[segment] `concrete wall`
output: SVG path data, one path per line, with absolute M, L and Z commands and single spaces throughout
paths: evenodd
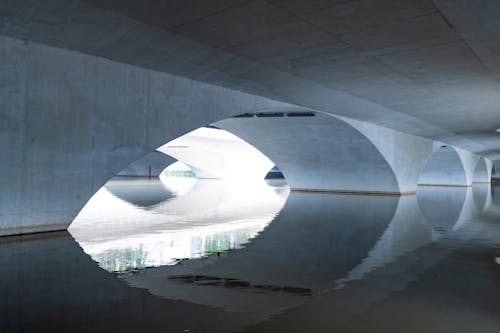
M 272 117 L 232 118 L 217 122 L 215 125 L 237 135 L 257 148 L 273 161 L 283 173 L 288 183 L 293 190 L 400 193 L 397 180 L 391 167 L 370 140 L 347 123 L 334 117 L 317 112 L 314 117 Z
M 136 160 L 167 142 L 199 127 L 239 114 L 297 107 L 288 104 L 192 80 L 57 48 L 0 36 L 0 147 L 2 163 L 0 167 L 0 235 L 48 231 L 65 229 L 92 195 L 108 180 Z M 431 141 L 380 127 L 359 122 L 355 126 L 333 116 L 320 114 L 321 123 L 311 123 L 309 118 L 290 118 L 292 127 L 278 126 L 277 119 L 267 118 L 257 119 L 261 124 L 253 133 L 236 124 L 234 133 L 253 144 L 278 165 L 294 189 L 382 192 L 399 193 L 414 189 L 414 175 L 423 162 Z
M 493 164 L 491 160 L 485 158 L 459 148 L 442 144 L 438 142 L 434 142 L 435 150 L 429 157 L 421 173 L 418 183 L 420 185 L 455 186 L 471 186 L 473 182 L 480 183 L 489 183 L 491 180 L 492 168 Z
M 171 164 L 177 161 L 176 159 L 170 156 L 163 153 L 156 151 L 154 151 L 143 156 L 130 164 L 125 168 L 118 173 L 118 176 L 135 177 L 156 177 L 160 175 L 162 171 L 166 168 Z
M 135 160 L 165 143 L 194 129 L 232 115 L 286 105 L 278 102 L 191 80 L 135 67 L 83 54 L 0 36 L 0 147 L 2 163 L 0 167 L 0 235 L 65 229 L 88 200 L 106 181 Z
M 434 141 L 417 136 L 359 121 L 342 117 L 341 119 L 348 123 L 359 131 L 368 138 L 377 148 L 384 157 L 392 169 L 398 182 L 400 193 L 415 193 L 419 177 L 429 157 L 434 152 L 435 143 Z
M 448 146 L 440 146 L 429 158 L 422 172 L 418 181 L 419 185 L 437 185 L 468 186 L 470 183 L 465 171 L 462 161 L 455 148 Z

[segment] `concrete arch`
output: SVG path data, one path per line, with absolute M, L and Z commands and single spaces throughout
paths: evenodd
M 146 154 L 137 160 L 133 162 L 126 167 L 117 174 L 118 176 L 131 177 L 158 177 L 165 168 L 176 161 L 176 159 L 168 155 L 158 151 L 154 151 Z
M 290 106 L 285 103 L 197 81 L 66 50 L 8 38 L 0 38 L 0 75 L 11 86 L 2 99 L 9 108 L 3 108 L 7 122 L 0 138 L 3 159 L 0 185 L 3 193 L 0 197 L 0 235 L 9 235 L 66 229 L 84 205 L 106 182 L 134 161 L 165 143 L 199 127 L 230 116 L 263 109 Z
M 2 90 L 2 111 L 3 129 L 0 136 L 2 159 L 0 178 L 0 235 L 9 235 L 66 229 L 91 196 L 108 181 L 131 163 L 165 143 L 199 127 L 236 115 L 297 106 L 218 86 L 76 52 L 11 38 L 0 37 L 0 75 L 9 88 Z M 335 126 L 320 126 L 318 131 L 299 138 L 293 133 L 280 133 L 280 142 L 263 142 L 271 148 L 277 144 L 290 144 L 290 140 L 304 148 L 302 157 L 317 161 L 318 170 L 305 172 L 308 182 L 296 181 L 296 188 L 309 188 L 321 190 L 364 191 L 398 193 L 414 190 L 413 177 L 432 141 L 369 124 L 327 116 L 326 122 Z M 282 155 L 286 162 L 300 170 L 313 164 L 300 165 L 293 154 Z M 313 142 L 323 149 L 323 155 L 309 151 Z M 334 171 L 341 176 L 332 181 L 317 175 L 330 176 Z M 281 163 L 263 150 L 289 178 Z M 336 149 L 330 150 L 329 142 L 336 142 Z
M 214 128 L 208 128 L 204 127 L 186 134 L 162 146 L 158 150 L 173 157 L 187 165 L 193 170 L 198 178 L 203 179 L 236 179 L 240 181 L 250 181 L 263 180 L 268 172 L 275 164 L 270 159 L 257 149 L 251 145 L 235 135 L 226 131 Z
M 490 183 L 491 181 L 491 175 L 488 169 L 488 166 L 485 158 L 484 157 L 480 157 L 477 162 L 473 175 L 473 182 L 476 183 Z
M 352 119 L 336 116 L 334 116 L 348 123 L 366 136 L 377 148 L 391 167 L 397 179 L 401 194 L 414 194 L 417 188 L 418 180 L 427 160 L 434 150 L 435 142 L 431 140 L 391 129 Z
M 325 114 L 300 111 L 270 112 L 227 119 L 214 123 L 214 125 L 235 134 L 254 146 L 266 155 L 280 168 L 292 190 L 347 192 L 381 193 L 400 194 L 400 189 L 392 168 L 371 141 L 363 134 L 343 120 Z
M 447 145 L 441 145 L 431 154 L 422 171 L 418 181 L 418 185 L 445 186 L 469 186 L 471 183 L 465 169 L 461 158 L 455 148 Z

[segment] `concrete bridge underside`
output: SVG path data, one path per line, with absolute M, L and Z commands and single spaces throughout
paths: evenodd
M 44 2 L 22 1 L 0 3 L 0 147 L 2 163 L 0 167 L 0 235 L 4 235 L 65 229 L 92 195 L 109 179 L 138 159 L 170 141 L 199 127 L 223 120 L 232 133 L 242 137 L 274 161 L 296 189 L 355 191 L 398 194 L 414 192 L 419 182 L 427 184 L 451 184 L 443 179 L 419 181 L 420 176 L 433 171 L 434 166 L 450 167 L 453 185 L 469 186 L 473 181 L 489 182 L 494 163 L 500 156 L 500 139 L 493 129 L 500 126 L 499 109 L 498 57 L 493 52 L 499 30 L 495 25 L 477 25 L 478 19 L 499 8 L 495 1 L 486 1 L 478 8 L 452 1 L 409 1 L 403 12 L 395 0 L 383 8 L 368 2 L 341 4 L 361 17 L 338 17 L 328 21 L 338 8 L 317 9 L 315 18 L 305 19 L 305 8 L 276 5 L 275 1 L 252 1 L 239 3 L 232 7 L 222 3 L 207 5 L 201 18 L 186 12 L 187 17 L 167 28 L 152 19 L 155 8 L 160 18 L 168 14 L 151 3 L 144 16 L 127 0 L 119 6 L 110 1 L 50 1 Z M 280 127 L 270 118 L 253 129 L 238 125 L 250 119 L 230 117 L 247 113 L 272 112 L 276 110 L 314 111 L 321 123 L 286 116 L 287 126 Z M 451 147 L 451 153 L 441 159 L 438 155 L 441 146 Z M 264 16 L 263 22 L 254 23 L 247 14 L 252 14 Z M 381 20 L 366 27 L 365 20 L 376 16 Z M 243 31 L 234 28 L 245 23 L 250 25 Z M 338 26 L 327 26 L 329 22 L 337 22 Z M 315 28 L 306 22 L 318 22 Z M 215 24 L 221 29 L 207 29 Z

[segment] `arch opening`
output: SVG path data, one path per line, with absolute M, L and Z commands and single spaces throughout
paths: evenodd
M 82 248 L 103 268 L 112 272 L 127 272 L 148 267 L 176 264 L 180 259 L 197 258 L 239 248 L 258 235 L 274 218 L 282 208 L 288 196 L 288 188 L 283 177 L 280 184 L 267 184 L 264 176 L 276 165 L 254 147 L 232 134 L 211 126 L 198 129 L 172 141 L 134 162 L 105 184 L 89 201 L 70 225 L 69 231 Z
M 457 151 L 451 146 L 442 145 L 432 153 L 419 176 L 418 185 L 421 186 L 456 186 L 460 187 L 471 186 L 468 182 L 466 173 L 461 159 Z
M 236 134 L 243 139 L 256 147 L 278 165 L 280 170 L 286 179 L 292 191 L 326 192 L 384 194 L 401 194 L 398 181 L 392 168 L 386 159 L 370 139 L 350 124 L 334 116 L 318 112 L 304 112 L 300 110 L 288 110 L 281 112 L 263 112 L 225 119 L 213 124 L 218 127 Z
M 144 163 L 147 177 L 129 188 L 126 180 L 108 182 L 91 200 L 74 221 L 69 230 L 89 254 L 105 263 L 116 257 L 137 258 L 138 264 L 128 263 L 109 269 L 119 271 L 128 267 L 141 267 L 176 263 L 174 259 L 184 256 L 166 253 L 193 253 L 196 257 L 241 246 L 271 222 L 284 205 L 290 189 L 350 193 L 399 193 L 399 185 L 392 168 L 371 140 L 354 127 L 340 119 L 319 112 L 259 112 L 251 116 L 228 118 L 190 132 L 157 148 L 153 155 L 168 156 L 169 161 L 154 169 L 162 169 L 158 177 L 152 175 L 152 164 Z M 151 234 L 164 235 L 164 239 L 175 239 L 164 233 L 174 230 L 178 233 L 183 229 L 196 230 L 201 238 L 202 248 L 170 248 L 161 256 L 168 261 L 148 261 L 151 254 L 144 244 L 151 243 Z M 153 198 L 129 192 L 138 187 L 153 188 L 159 197 Z M 244 234 L 252 236 L 225 246 L 216 246 L 213 244 L 229 244 L 222 240 Z M 99 226 L 91 225 L 96 218 L 96 212 L 88 209 L 89 204 L 100 209 Z M 102 218 L 102 210 L 112 206 L 113 215 Z M 156 248 L 166 249 L 166 244 L 156 244 Z M 254 231 L 243 232 L 240 227 L 250 228 Z M 152 222 L 146 226 L 145 220 Z
M 486 161 L 484 157 L 480 157 L 475 167 L 473 175 L 473 182 L 476 183 L 490 183 L 491 181 L 491 175 L 489 174 L 488 167 Z

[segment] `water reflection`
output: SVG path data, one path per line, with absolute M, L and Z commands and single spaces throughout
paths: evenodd
M 122 272 L 150 267 L 175 264 L 183 259 L 201 258 L 207 255 L 241 247 L 265 228 L 273 219 L 283 206 L 288 193 L 288 188 L 274 189 L 263 182 L 244 187 L 234 184 L 220 181 L 180 179 L 173 178 L 174 187 L 170 179 L 166 182 L 156 179 L 129 180 L 117 179 L 111 181 L 95 195 L 75 220 L 69 230 L 75 239 L 89 255 L 105 269 L 111 272 Z M 190 182 L 189 188 L 182 183 L 182 196 L 176 190 L 181 182 Z
M 130 274 L 111 274 L 100 269 L 65 235 L 0 241 L 0 291 L 4 301 L 0 303 L 0 331 L 34 331 L 42 327 L 70 331 L 178 331 L 228 332 L 237 331 L 260 332 L 366 332 L 497 332 L 500 327 L 500 264 L 500 203 L 497 189 L 482 185 L 471 188 L 421 187 L 415 196 L 364 196 L 290 192 L 272 186 L 245 188 L 209 181 L 192 184 L 184 193 L 158 183 L 150 184 L 162 201 L 151 195 L 147 200 L 125 190 L 124 184 L 109 184 L 92 203 L 96 207 L 82 212 L 71 231 L 85 251 L 109 271 L 130 271 Z M 205 256 L 213 251 L 221 254 Z

